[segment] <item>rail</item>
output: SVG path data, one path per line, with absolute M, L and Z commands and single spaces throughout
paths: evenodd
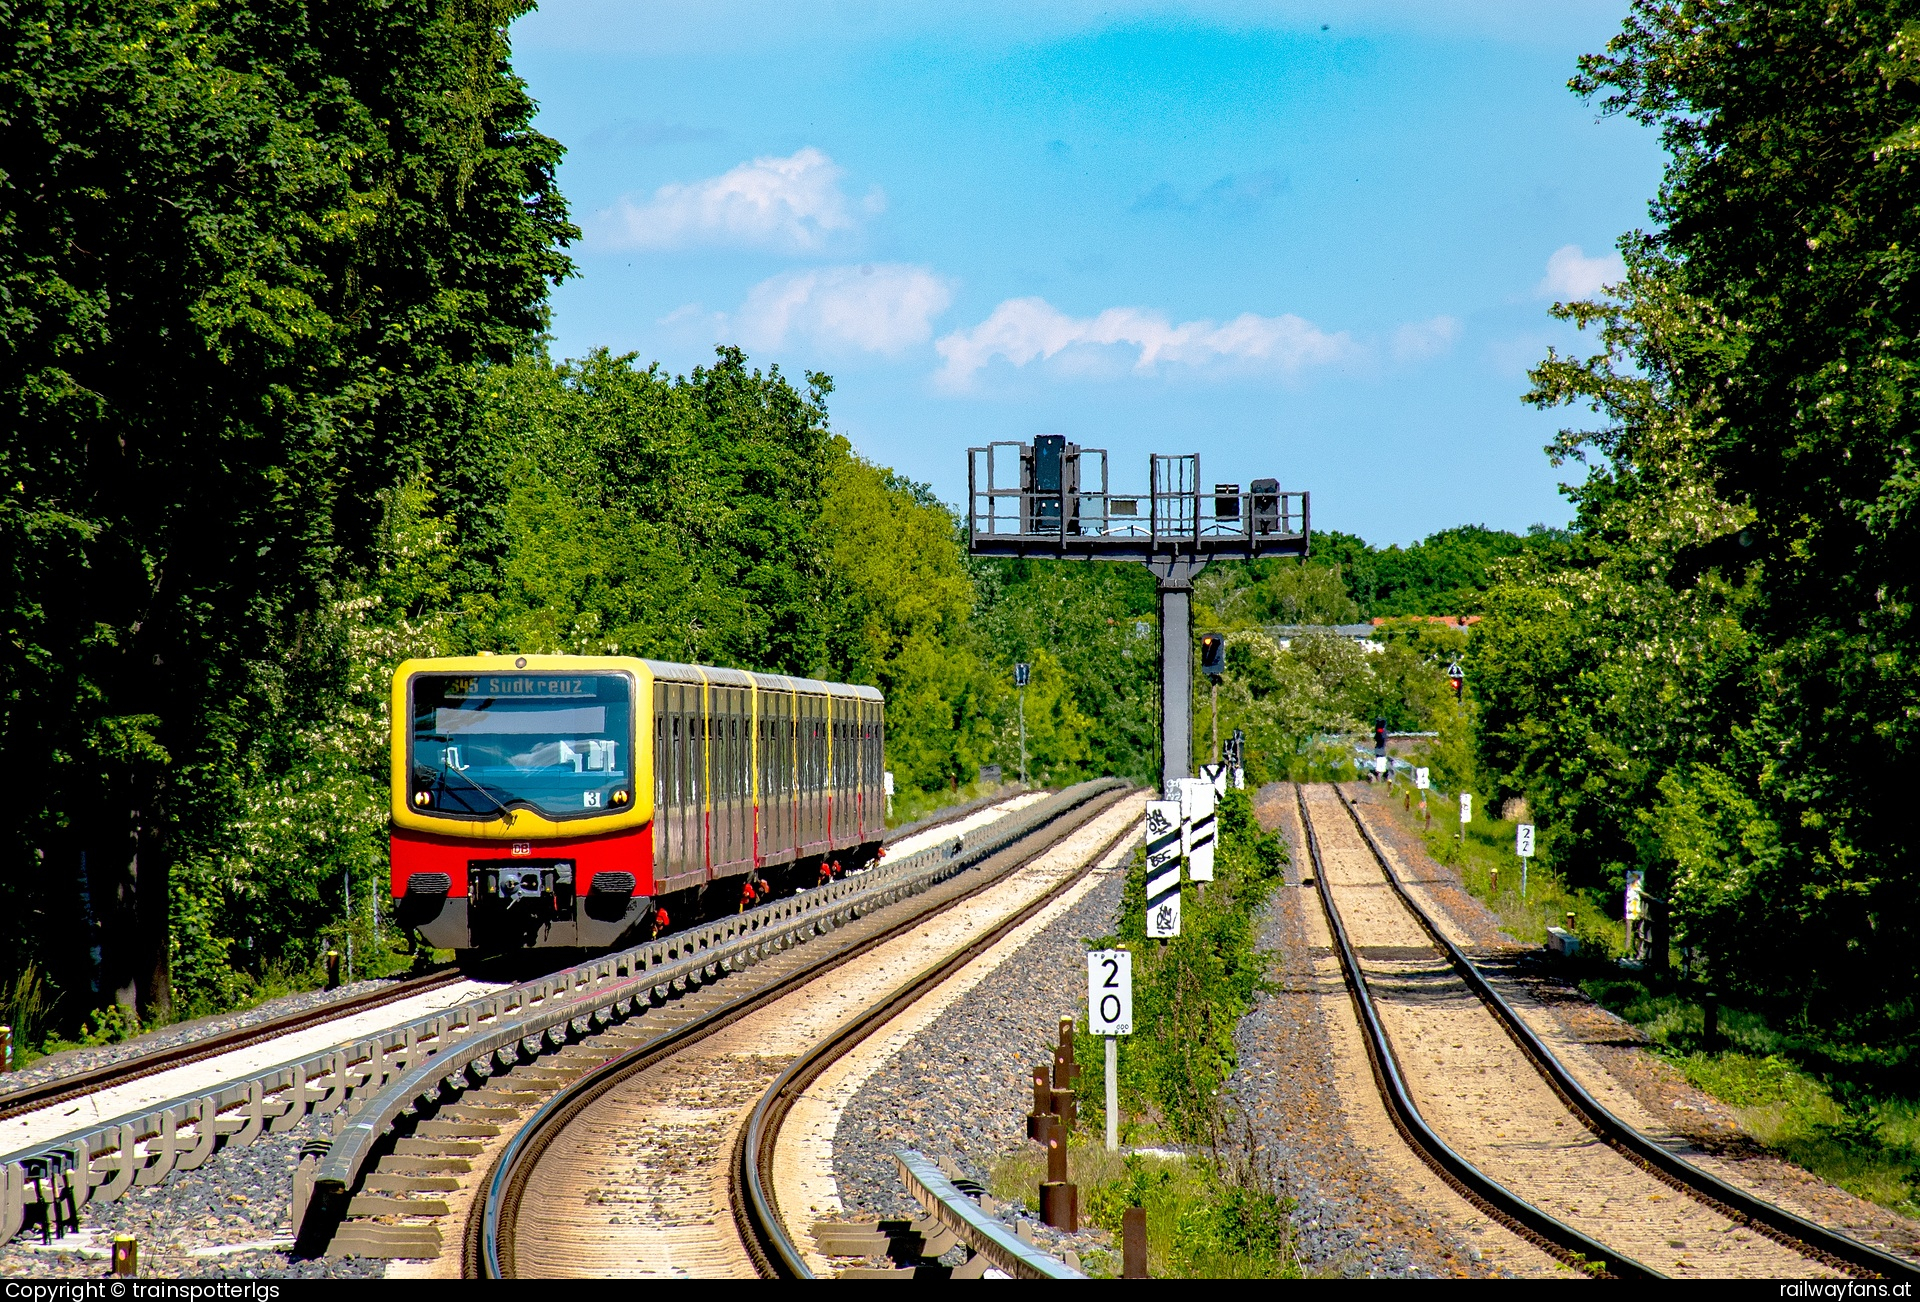
M 1490 1007 L 1535 1066 L 1599 1137 L 1620 1147 L 1661 1174 L 1717 1204 L 1722 1212 L 1759 1228 L 1763 1226 L 1846 1263 L 1895 1280 L 1920 1280 L 1920 1266 L 1834 1231 L 1763 1200 L 1678 1157 L 1612 1113 L 1580 1083 L 1477 967 L 1410 895 L 1348 795 L 1335 784 L 1335 791 L 1395 892 L 1484 1003 Z
M 1664 1277 L 1641 1263 L 1619 1253 L 1523 1199 L 1461 1156 L 1426 1122 L 1404 1078 L 1391 1043 L 1375 1007 L 1327 879 L 1313 822 L 1300 785 L 1295 789 L 1318 890 L 1353 1001 L 1358 1012 L 1372 1069 L 1396 1126 L 1437 1171 L 1471 1198 L 1522 1228 L 1569 1264 L 1619 1277 L 1655 1279 Z
M 219 1147 L 249 1144 L 262 1134 L 286 1131 L 306 1118 L 355 1108 L 355 1123 L 336 1139 L 316 1174 L 316 1188 L 329 1193 L 340 1180 L 350 1187 L 368 1148 L 367 1126 L 377 1112 L 390 1123 L 417 1093 L 438 1093 L 436 1069 L 455 1093 L 476 1063 L 534 1037 L 632 999 L 638 991 L 665 997 L 731 969 L 735 959 L 769 943 L 784 947 L 801 932 L 850 911 L 865 912 L 878 897 L 898 898 L 899 884 L 954 863 L 951 872 L 976 861 L 1008 832 L 994 824 L 820 887 L 493 993 L 330 1049 L 257 1070 L 211 1089 L 177 1096 L 0 1156 L 0 1244 L 33 1221 L 46 1235 L 77 1227 L 80 1210 L 93 1200 L 112 1202 L 134 1187 L 160 1183 L 176 1172 L 197 1169 Z M 1026 822 L 1019 813 L 1002 822 Z
M 791 1278 L 812 1278 L 812 1271 L 787 1232 L 772 1192 L 773 1149 L 787 1114 L 796 1101 L 827 1068 L 876 1031 L 1017 929 L 1099 864 L 1136 830 L 1128 825 L 1085 859 L 1082 867 L 937 962 L 913 976 L 792 1061 L 764 1092 L 744 1124 L 736 1153 L 733 1198 L 736 1221 L 766 1275 Z
M 1094 782 L 1043 802 L 993 825 L 970 843 L 957 837 L 893 863 L 884 863 L 857 876 L 761 907 L 762 924 L 664 968 L 610 981 L 563 1007 L 531 1013 L 477 1041 L 471 1054 L 464 1042 L 460 1047 L 465 1071 L 457 1076 L 431 1060 L 408 1072 L 358 1112 L 315 1171 L 316 1193 L 333 1198 L 351 1188 L 376 1144 L 403 1112 L 438 1102 L 444 1088 L 453 1094 L 489 1075 L 473 1066 L 503 1051 L 540 1053 L 542 1040 L 555 1049 L 566 1043 L 566 1029 L 583 1036 L 632 1014 L 644 998 L 648 1007 L 671 992 L 755 963 L 767 955 L 831 930 L 853 918 L 941 882 L 1107 787 Z
M 0 1093 L 0 1121 L 15 1117 L 152 1075 L 274 1039 L 310 1027 L 445 987 L 463 979 L 458 969 L 443 969 L 424 973 L 376 990 L 363 992 L 203 1038 L 144 1052 L 95 1068 L 59 1076 Z
M 812 1075 L 915 999 L 1023 923 L 1105 857 L 1132 829 L 1119 831 L 1077 871 L 839 1027 L 779 1073 L 742 1128 L 733 1156 L 730 1196 L 734 1220 L 760 1273 L 777 1277 L 810 1277 L 811 1273 L 785 1231 L 761 1182 L 763 1159 L 795 1088 L 804 1088 Z M 781 995 L 795 982 L 815 978 L 810 966 L 766 988 L 745 992 L 745 1003 L 720 1007 L 584 1074 L 547 1101 L 517 1129 L 500 1154 L 470 1224 L 466 1268 L 484 1278 L 502 1278 L 514 1275 L 513 1244 L 520 1203 L 535 1166 L 551 1141 L 580 1111 L 616 1083 L 685 1049 L 746 1009 Z M 1112 778 L 1078 785 L 1033 808 L 1030 814 L 995 826 L 996 836 L 970 849 L 969 863 L 991 858 L 1070 812 L 1089 805 L 1095 818 L 1124 794 L 1129 784 Z M 897 920 L 830 962 L 842 962 L 924 924 L 926 915 L 918 914 Z M 1021 860 L 1003 866 L 964 894 L 938 907 L 947 908 L 994 886 L 1018 867 Z M 957 868 L 927 878 L 926 887 L 953 876 Z
M 892 1154 L 908 1192 L 925 1208 L 931 1217 L 977 1254 L 984 1256 L 996 1267 L 1017 1279 L 1079 1279 L 1087 1277 L 1058 1259 L 1019 1239 L 1006 1225 L 983 1210 L 944 1175 L 936 1163 L 915 1150 L 903 1149 Z

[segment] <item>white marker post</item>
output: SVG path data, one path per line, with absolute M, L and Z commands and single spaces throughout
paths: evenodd
M 1106 1144 L 1108 1151 L 1118 1151 L 1117 1037 L 1133 1033 L 1133 1002 L 1130 951 L 1116 950 L 1091 951 L 1088 955 L 1088 1005 L 1089 1033 L 1105 1037 Z
M 1473 797 L 1471 793 L 1462 791 L 1459 797 L 1459 819 L 1461 827 L 1460 838 L 1464 845 L 1465 828 L 1470 821 Z
M 1535 829 L 1533 824 L 1517 824 L 1516 831 L 1515 854 L 1522 858 L 1522 895 L 1524 900 L 1527 894 L 1527 879 L 1528 863 L 1535 851 Z
M 1429 829 L 1431 822 L 1428 810 L 1428 797 L 1427 793 L 1430 787 L 1430 773 L 1427 767 L 1419 767 L 1414 770 L 1416 788 L 1420 791 L 1421 809 L 1424 822 Z
M 1208 882 L 1214 880 L 1214 863 L 1216 844 L 1216 793 L 1212 783 L 1202 780 L 1193 780 L 1186 785 L 1183 804 L 1186 814 L 1186 849 L 1189 879 L 1198 882 Z
M 1182 839 L 1181 802 L 1176 800 L 1148 801 L 1146 812 L 1146 934 L 1149 938 L 1166 939 L 1178 936 L 1180 931 L 1180 856 Z

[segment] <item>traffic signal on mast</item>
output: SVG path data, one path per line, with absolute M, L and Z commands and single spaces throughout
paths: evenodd
M 1216 678 L 1223 676 L 1225 668 L 1225 657 L 1226 643 L 1224 635 L 1219 633 L 1206 633 L 1200 638 L 1201 650 L 1201 667 L 1203 672 L 1209 676 Z
M 1385 755 L 1387 751 L 1387 743 L 1388 733 L 1387 722 L 1383 717 L 1375 720 L 1374 729 L 1374 735 L 1376 755 Z

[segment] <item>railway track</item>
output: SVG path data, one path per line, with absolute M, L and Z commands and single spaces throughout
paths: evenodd
M 0 1087 L 0 1122 L 110 1090 L 182 1066 L 202 1062 L 432 992 L 460 982 L 464 975 L 458 967 L 444 966 L 383 987 L 164 1048 L 141 1052 L 112 1063 L 9 1090 Z M 887 834 L 887 846 L 972 819 L 982 810 L 1006 800 L 1011 791 L 1004 790 L 937 813 Z
M 677 1275 L 707 1277 L 806 1277 L 815 1273 L 781 1210 L 777 1193 L 782 1121 L 812 1080 L 859 1043 L 1069 890 L 1136 827 L 1140 798 L 1115 791 L 1059 819 L 963 876 L 848 925 L 832 945 L 819 941 L 758 968 L 754 986 L 686 1010 L 682 1023 L 576 1074 L 504 1142 L 468 1215 L 463 1274 L 490 1277 Z
M 617 974 L 700 963 L 695 956 L 794 910 L 778 900 L 747 917 L 697 925 L 633 951 L 521 981 L 486 980 L 488 965 L 469 973 L 447 968 L 370 991 L 0 1094 L 0 1242 L 30 1224 L 61 1233 L 78 1228 L 81 1209 L 202 1165 L 215 1151 L 341 1108 L 359 1112 L 408 1071 L 461 1037 L 472 1042 L 532 1011 L 565 1005 Z M 1042 796 L 1001 793 L 898 829 L 886 838 L 889 849 L 908 862 L 952 852 L 982 829 Z M 883 872 L 837 884 L 829 894 L 855 902 Z M 697 972 L 674 985 L 704 984 Z M 296 1230 L 302 1200 L 296 1179 Z
M 1409 893 L 1345 793 L 1329 785 L 1295 788 L 1318 892 L 1364 1036 L 1376 1083 L 1397 1128 L 1428 1165 L 1462 1195 L 1559 1259 L 1595 1275 L 1635 1278 L 1866 1276 L 1910 1281 L 1920 1277 L 1914 1265 L 1765 1202 L 1672 1155 L 1599 1104 Z
M 172 1069 L 277 1040 L 308 1029 L 448 987 L 464 979 L 458 968 L 438 969 L 373 990 L 162 1049 L 149 1051 L 92 1069 L 54 1078 L 0 1094 L 0 1122 L 135 1082 Z

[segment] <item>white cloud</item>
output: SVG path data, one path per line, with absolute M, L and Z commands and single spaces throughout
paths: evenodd
M 1429 359 L 1449 351 L 1461 331 L 1461 322 L 1456 318 L 1441 314 L 1426 321 L 1404 324 L 1396 329 L 1391 339 L 1391 355 L 1396 362 L 1407 363 Z
M 1616 252 L 1593 258 L 1587 257 L 1579 245 L 1567 244 L 1554 252 L 1548 259 L 1545 276 L 1536 287 L 1536 294 L 1565 301 L 1590 298 L 1600 293 L 1606 285 L 1620 282 L 1626 276 L 1623 261 Z
M 695 244 L 739 244 L 803 251 L 819 248 L 832 234 L 853 229 L 859 221 L 840 185 L 846 172 L 818 149 L 807 146 L 789 157 L 761 157 L 741 164 L 720 175 L 692 183 L 663 185 L 644 203 L 628 197 L 597 216 L 593 232 L 598 241 L 614 248 L 672 248 Z M 859 206 L 869 214 L 884 208 L 884 196 L 876 187 Z
M 1329 334 L 1294 314 L 1268 318 L 1247 312 L 1224 324 L 1202 319 L 1173 325 L 1162 313 L 1136 308 L 1110 308 L 1089 319 L 1067 316 L 1039 297 L 1004 300 L 987 319 L 969 330 L 957 331 L 940 338 L 935 347 L 945 361 L 938 380 L 949 388 L 962 388 L 997 355 L 1018 368 L 1036 360 L 1047 360 L 1080 347 L 1127 346 L 1138 350 L 1133 367 L 1135 373 L 1150 373 L 1163 364 L 1202 367 L 1221 364 L 1293 374 L 1304 367 L 1329 364 L 1352 358 L 1359 351 L 1345 332 Z
M 782 274 L 755 285 L 732 321 L 742 340 L 753 348 L 777 348 L 792 334 L 801 334 L 821 343 L 849 345 L 864 351 L 893 355 L 931 338 L 933 319 L 946 310 L 952 299 L 951 283 L 924 267 L 901 264 L 868 264 L 813 269 Z

